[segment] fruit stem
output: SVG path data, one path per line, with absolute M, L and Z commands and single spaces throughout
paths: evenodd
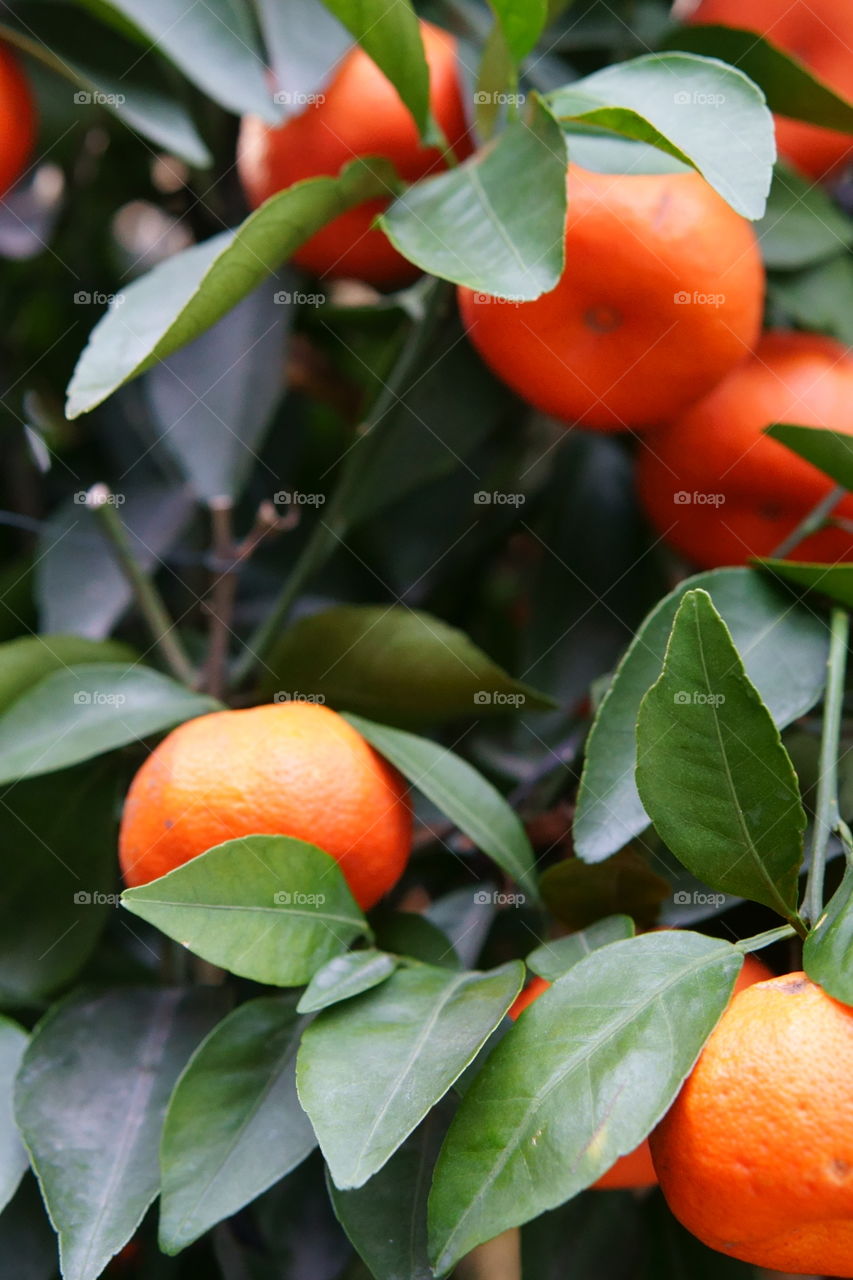
M 103 484 L 95 484 L 86 493 L 86 505 L 95 515 L 133 592 L 140 610 L 146 620 L 155 645 L 160 651 L 170 671 L 175 677 L 191 687 L 196 683 L 196 672 L 185 651 L 173 621 L 160 595 L 149 576 L 138 562 L 126 530 L 118 514 L 117 505 L 108 487 Z
M 824 527 L 834 508 L 847 492 L 843 486 L 836 486 L 819 501 L 772 553 L 772 559 L 785 558 L 801 542 Z
M 391 372 L 360 428 L 355 447 L 351 448 L 342 467 L 340 478 L 325 519 L 316 524 L 307 544 L 268 615 L 247 642 L 233 669 L 233 683 L 236 688 L 248 677 L 256 663 L 263 661 L 287 620 L 294 602 L 308 579 L 325 561 L 331 551 L 341 544 L 346 527 L 346 501 L 361 473 L 363 453 L 362 442 L 369 438 L 388 413 L 401 403 L 443 313 L 450 289 L 448 282 L 436 278 L 431 281 L 425 293 L 424 313 L 419 320 L 415 320 Z
M 850 617 L 845 609 L 837 607 L 832 610 L 830 622 L 830 645 L 827 666 L 828 670 L 821 739 L 820 760 L 811 860 L 802 912 L 813 928 L 823 911 L 824 875 L 828 843 L 833 830 L 837 829 L 840 818 L 838 806 L 838 755 L 842 717 Z

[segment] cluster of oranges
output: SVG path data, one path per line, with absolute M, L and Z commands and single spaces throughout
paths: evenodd
M 565 423 L 593 430 L 639 432 L 637 481 L 640 500 L 660 536 L 699 568 L 744 563 L 750 556 L 771 554 L 830 487 L 818 471 L 761 432 L 781 420 L 853 433 L 853 362 L 844 346 L 828 338 L 792 332 L 762 332 L 765 274 L 754 230 L 695 173 L 599 174 L 571 165 L 568 174 L 569 210 L 565 234 L 566 269 L 556 288 L 532 303 L 496 298 L 459 287 L 459 307 L 471 341 L 496 374 L 532 405 Z M 412 119 L 384 76 L 359 48 L 343 60 L 321 99 L 277 129 L 251 118 L 243 122 L 237 164 L 248 200 L 253 206 L 300 178 L 337 171 L 357 155 L 380 154 L 391 158 L 403 178 L 416 180 L 446 167 L 440 151 L 420 146 Z M 690 22 L 745 27 L 765 35 L 843 93 L 853 81 L 853 6 L 833 0 L 795 0 L 781 7 L 773 0 L 689 0 L 676 6 Z M 404 285 L 418 273 L 372 224 L 387 201 L 377 200 L 342 215 L 305 244 L 294 260 L 312 272 L 332 277 L 351 275 L 381 287 Z M 458 159 L 471 152 L 453 38 L 423 23 L 433 111 Z M 836 173 L 851 153 L 849 137 L 779 118 L 776 135 L 781 155 L 816 180 Z M 795 551 L 800 558 L 836 561 L 853 555 L 853 538 L 841 522 L 806 540 Z M 836 511 L 844 519 L 853 518 L 853 499 Z

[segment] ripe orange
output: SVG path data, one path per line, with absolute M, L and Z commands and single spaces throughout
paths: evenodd
M 632 1151 L 619 1158 L 610 1169 L 591 1185 L 591 1189 L 638 1189 L 654 1185 L 658 1182 L 647 1138 Z M 744 957 L 744 963 L 735 985 L 733 995 L 756 983 L 772 978 L 772 972 L 759 960 L 751 954 Z M 514 1020 L 551 984 L 537 975 L 527 984 L 510 1008 L 507 1016 Z
M 392 161 L 401 177 L 411 182 L 447 168 L 439 150 L 421 146 L 415 124 L 392 84 L 358 45 L 345 56 L 320 98 L 277 128 L 251 115 L 242 120 L 236 166 L 248 202 L 253 209 L 277 192 L 298 181 L 320 175 L 337 175 L 343 166 L 358 156 L 381 155 Z M 293 261 L 318 276 L 357 278 L 380 287 L 397 287 L 416 278 L 420 270 L 397 253 L 381 230 L 370 226 L 390 201 L 377 198 L 340 215 L 301 246 Z M 448 33 L 428 23 L 420 24 L 430 76 L 430 105 L 455 154 L 462 159 L 472 151 L 458 70 L 456 41 Z
M 768 556 L 832 487 L 831 481 L 780 443 L 762 435 L 763 427 L 779 422 L 831 428 L 853 435 L 853 357 L 839 342 L 814 334 L 772 331 L 765 334 L 754 355 L 734 369 L 711 393 L 669 424 L 643 438 L 636 475 L 641 501 L 652 523 L 669 544 L 702 568 L 744 563 L 750 556 Z M 829 528 L 809 537 L 791 553 L 797 559 L 833 562 L 853 557 L 853 536 L 842 529 Z M 853 496 L 839 503 L 838 514 L 853 519 Z
M 645 426 L 670 417 L 708 390 L 752 349 L 759 335 L 764 291 L 764 274 L 756 238 L 750 223 L 734 212 L 698 174 L 612 175 L 590 173 L 572 165 L 568 175 L 569 209 L 565 237 L 566 269 L 556 288 L 533 302 L 518 303 L 459 288 L 459 306 L 471 340 L 490 367 L 522 397 L 541 410 L 567 422 L 608 431 Z
M 314 843 L 338 861 L 356 900 L 364 909 L 373 905 L 401 877 L 410 851 L 412 822 L 405 784 L 399 774 L 336 712 L 317 704 L 290 702 L 208 714 L 180 725 L 159 744 L 135 775 L 127 796 L 120 830 L 119 855 L 124 879 L 131 887 L 149 882 L 223 841 L 252 834 L 282 834 Z
M 4 195 L 20 177 L 26 165 L 34 144 L 36 129 L 35 109 L 27 80 L 16 57 L 6 45 L 0 43 L 0 135 L 4 141 L 0 153 L 0 196 Z
M 702 24 L 721 24 L 749 30 L 761 34 L 806 65 L 820 79 L 843 96 L 850 96 L 853 85 L 853 7 L 848 0 L 787 0 L 783 5 L 777 0 L 701 0 L 689 21 Z M 809 176 L 817 179 L 837 168 L 853 155 L 853 136 L 788 119 L 776 117 L 777 144 L 780 154 Z
M 737 996 L 723 1015 L 674 1104 L 651 1137 L 652 1152 L 661 1187 L 674 1214 L 700 1240 L 723 1253 L 764 1268 L 791 1272 L 850 1277 L 853 1267 L 853 1009 L 833 999 L 800 972 L 758 984 Z

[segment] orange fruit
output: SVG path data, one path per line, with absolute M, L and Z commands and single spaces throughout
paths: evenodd
M 764 272 L 754 231 L 698 174 L 615 175 L 590 173 L 572 164 L 568 174 L 569 209 L 565 234 L 566 270 L 555 288 L 535 301 L 519 303 L 458 288 L 459 307 L 471 341 L 494 372 L 533 406 L 565 422 L 607 431 L 646 426 L 676 414 L 709 389 L 752 349 L 759 336 L 764 292 Z
M 701 0 L 690 19 L 692 23 L 725 25 L 757 32 L 802 62 L 821 80 L 844 97 L 849 97 L 853 88 L 853 6 L 849 0 L 787 0 L 783 5 L 777 0 Z M 839 167 L 853 155 L 853 136 L 777 116 L 776 131 L 779 153 L 807 175 L 817 179 Z
M 853 1265 L 853 1009 L 831 998 L 802 973 L 792 973 L 754 986 L 738 995 L 726 1010 L 669 1112 L 651 1136 L 651 1149 L 662 1190 L 675 1216 L 700 1240 L 723 1253 L 758 1266 L 789 1272 L 851 1277 Z
M 223 841 L 254 834 L 285 834 L 317 845 L 337 860 L 355 898 L 364 909 L 370 907 L 399 880 L 410 852 L 412 823 L 406 787 L 400 775 L 337 712 L 318 704 L 291 702 L 209 714 L 181 724 L 156 747 L 134 777 L 125 802 L 119 837 L 119 859 L 127 885 L 146 884 Z
M 591 1185 L 591 1189 L 638 1189 L 655 1185 L 658 1179 L 654 1166 L 648 1139 L 645 1139 L 634 1150 L 618 1158 L 610 1169 Z M 733 996 L 751 985 L 773 977 L 772 972 L 752 954 L 745 956 L 743 966 L 734 987 Z M 516 999 L 507 1014 L 513 1021 L 551 984 L 539 976 L 535 976 Z
M 36 127 L 35 109 L 27 80 L 16 57 L 6 44 L 0 44 L 0 134 L 4 144 L 0 152 L 0 196 L 4 195 L 14 184 L 24 171 L 35 141 Z
M 761 434 L 765 427 L 778 422 L 830 428 L 853 435 L 853 357 L 841 344 L 821 335 L 779 331 L 766 332 L 753 356 L 736 367 L 712 392 L 669 424 L 643 438 L 636 471 L 640 499 L 652 523 L 666 541 L 696 565 L 704 568 L 745 563 L 750 556 L 768 556 L 832 487 L 832 481 L 780 443 Z M 809 537 L 790 554 L 797 559 L 835 562 L 853 557 L 853 538 L 849 532 L 830 527 Z M 838 514 L 853 520 L 853 497 L 847 496 L 838 505 Z
M 421 146 L 414 121 L 389 80 L 357 45 L 343 59 L 318 100 L 277 128 L 251 115 L 242 120 L 237 153 L 238 172 L 248 204 L 254 209 L 272 195 L 298 181 L 321 175 L 337 175 L 343 166 L 359 156 L 380 155 L 391 160 L 400 176 L 411 183 L 447 167 L 439 149 Z M 356 278 L 380 287 L 397 287 L 418 277 L 419 269 L 396 252 L 382 230 L 370 226 L 391 199 L 374 199 L 340 215 L 304 243 L 293 257 L 296 264 L 319 276 Z M 463 158 L 472 151 L 458 68 L 456 40 L 446 32 L 422 21 L 421 30 L 430 77 L 430 108 L 458 158 Z

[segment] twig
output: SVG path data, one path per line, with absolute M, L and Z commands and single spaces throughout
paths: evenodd
M 194 686 L 196 674 L 164 603 L 152 580 L 139 563 L 135 555 L 126 530 L 120 519 L 112 494 L 105 484 L 95 484 L 86 493 L 86 505 L 95 515 L 134 594 L 137 604 L 147 623 L 153 640 L 173 675 L 189 686 Z
M 846 609 L 835 607 L 831 613 L 827 684 L 824 702 L 824 713 L 811 859 L 802 909 L 802 913 L 813 928 L 823 911 L 824 876 L 827 848 L 831 834 L 838 826 L 838 752 L 842 717 L 850 618 Z

